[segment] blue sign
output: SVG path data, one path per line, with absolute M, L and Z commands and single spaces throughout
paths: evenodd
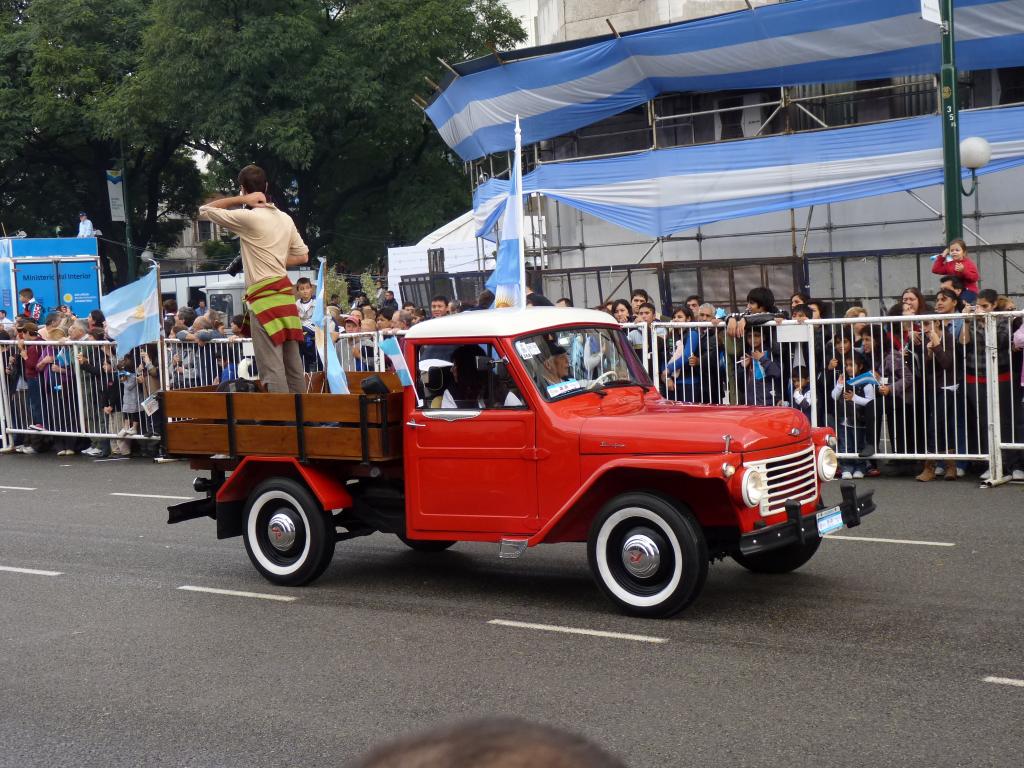
M 54 262 L 49 260 L 24 259 L 15 261 L 15 271 L 16 293 L 27 288 L 32 290 L 35 301 L 40 304 L 44 315 L 48 312 L 53 311 L 60 305 Z
M 94 260 L 82 261 L 56 261 L 59 303 L 70 307 L 72 313 L 79 317 L 85 317 L 92 310 L 100 306 L 98 264 Z

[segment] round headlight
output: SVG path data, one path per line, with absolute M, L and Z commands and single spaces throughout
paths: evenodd
M 830 481 L 834 479 L 837 473 L 839 461 L 837 455 L 833 449 L 827 445 L 819 449 L 818 454 L 817 468 L 820 479 L 824 481 Z
M 767 475 L 763 470 L 757 469 L 748 469 L 744 475 L 742 482 L 742 495 L 745 504 L 750 507 L 757 507 L 768 492 Z

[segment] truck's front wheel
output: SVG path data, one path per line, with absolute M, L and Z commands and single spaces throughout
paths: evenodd
M 607 596 L 629 614 L 655 618 L 668 617 L 684 609 L 698 596 L 705 582 L 709 562 L 706 542 L 701 528 L 690 512 L 664 497 L 647 493 L 622 494 L 608 503 L 594 519 L 588 539 L 588 561 L 597 583 Z
M 334 528 L 329 516 L 304 486 L 289 478 L 272 478 L 261 483 L 249 494 L 245 510 L 246 525 L 244 539 L 247 552 L 253 564 L 264 577 L 275 584 L 286 586 L 296 586 L 308 583 L 321 575 L 333 557 L 335 542 Z
M 739 552 L 735 552 L 731 555 L 737 563 L 755 573 L 780 574 L 792 572 L 805 564 L 814 556 L 820 545 L 821 539 L 814 534 L 803 544 L 795 543 L 779 549 L 752 555 L 744 555 Z

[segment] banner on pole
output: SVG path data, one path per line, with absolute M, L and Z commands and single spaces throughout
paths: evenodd
M 123 180 L 122 171 L 115 169 L 106 171 L 106 178 L 110 205 L 111 221 L 125 222 L 125 207 L 123 189 Z
M 940 8 L 940 0 L 921 0 L 921 18 L 925 21 L 940 25 L 942 22 Z

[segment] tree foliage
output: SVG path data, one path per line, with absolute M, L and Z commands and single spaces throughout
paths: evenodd
M 237 169 L 251 161 L 268 169 L 276 202 L 292 214 L 314 253 L 359 266 L 382 256 L 386 245 L 414 240 L 467 209 L 471 201 L 461 166 L 410 98 L 430 92 L 423 78 L 441 79 L 439 58 L 456 62 L 523 39 L 522 28 L 498 0 L 0 0 L 0 219 L 8 231 L 23 229 L 33 235 L 72 234 L 82 208 L 112 241 L 123 239 L 122 225 L 110 222 L 104 171 L 124 161 L 134 241 L 165 246 L 173 242 L 206 193 L 233 191 Z M 207 175 L 200 174 L 194 160 L 197 149 L 211 158 Z M 114 269 L 123 274 L 126 262 L 120 249 L 109 250 Z

